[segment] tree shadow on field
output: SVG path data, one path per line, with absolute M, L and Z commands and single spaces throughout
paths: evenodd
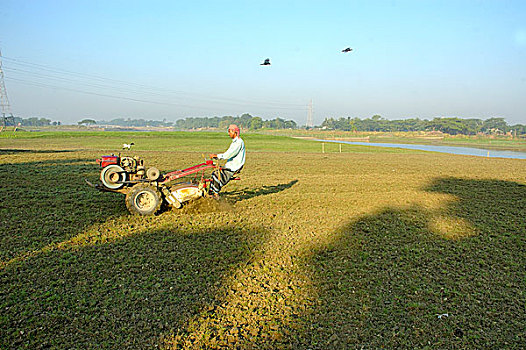
M 341 228 L 333 242 L 315 251 L 305 263 L 311 267 L 319 298 L 319 305 L 313 307 L 298 324 L 299 331 L 287 338 L 288 342 L 297 348 L 326 349 L 361 348 L 520 348 L 524 343 L 524 327 L 526 323 L 524 288 L 526 251 L 526 185 L 498 180 L 477 180 L 454 178 L 438 178 L 424 190 L 452 195 L 455 199 L 442 209 L 428 209 L 417 206 L 409 208 L 386 208 L 377 214 L 364 217 Z
M 141 349 L 158 347 L 162 335 L 167 337 L 184 329 L 187 322 L 207 306 L 212 308 L 224 302 L 225 281 L 238 269 L 248 263 L 253 256 L 253 252 L 266 238 L 266 232 L 257 228 L 245 229 L 220 228 L 213 230 L 182 230 L 165 227 L 138 233 L 110 243 L 82 246 L 74 249 L 56 250 L 42 254 L 24 262 L 0 271 L 2 316 L 0 320 L 0 348 L 72 348 Z
M 42 154 L 57 153 L 61 153 L 76 152 L 79 150 L 43 150 L 23 149 L 0 149 L 0 155 L 9 155 L 21 153 L 33 153 L 37 154 L 42 153 Z
M 93 159 L 81 159 L 77 158 L 63 159 L 52 159 L 48 157 L 41 161 L 35 161 L 20 163 L 0 164 L 0 171 L 2 178 L 0 185 L 0 195 L 3 200 L 0 203 L 1 232 L 0 237 L 0 263 L 6 263 L 10 260 L 54 243 L 61 242 L 77 235 L 80 231 L 96 222 L 102 222 L 111 216 L 125 214 L 126 210 L 122 196 L 108 193 L 101 193 L 85 185 L 84 178 L 97 179 L 99 175 L 99 169 L 93 165 Z
M 249 190 L 247 189 L 227 192 L 225 190 L 224 194 L 228 199 L 234 202 L 238 202 L 244 200 L 250 199 L 256 197 L 280 192 L 290 188 L 296 184 L 299 181 L 296 179 L 284 184 L 272 185 L 269 186 L 265 185 L 261 187 L 254 190 Z

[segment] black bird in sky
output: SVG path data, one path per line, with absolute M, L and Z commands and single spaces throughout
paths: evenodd
M 264 60 L 264 62 L 259 65 L 271 65 L 270 60 L 269 58 L 268 58 Z
M 349 48 L 345 48 L 345 49 L 341 51 L 346 53 L 349 52 L 350 52 L 354 49 L 347 47 Z

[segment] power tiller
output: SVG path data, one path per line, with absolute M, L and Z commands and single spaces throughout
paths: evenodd
M 125 203 L 130 213 L 140 215 L 152 215 L 159 211 L 163 203 L 179 209 L 187 202 L 203 197 L 209 196 L 209 187 L 212 180 L 210 176 L 205 177 L 205 171 L 211 169 L 218 171 L 220 167 L 218 163 L 211 159 L 188 168 L 163 174 L 155 167 L 145 168 L 143 160 L 139 157 L 123 156 L 111 154 L 96 160 L 102 169 L 100 175 L 101 184 L 93 184 L 86 179 L 87 184 L 101 191 L 121 193 L 125 195 Z M 183 181 L 184 176 L 188 178 L 192 174 L 192 180 Z

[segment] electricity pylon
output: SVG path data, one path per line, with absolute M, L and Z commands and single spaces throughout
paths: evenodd
M 314 126 L 313 119 L 313 103 L 311 98 L 309 105 L 308 106 L 308 111 L 307 122 L 306 126 L 311 128 Z
M 2 56 L 0 50 L 0 104 L 2 116 L 2 125 L 0 131 L 6 127 L 8 119 L 11 119 L 14 124 L 14 118 L 11 112 L 7 92 L 4 81 L 4 74 L 2 68 Z

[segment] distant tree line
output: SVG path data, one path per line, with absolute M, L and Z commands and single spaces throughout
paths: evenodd
M 231 124 L 237 124 L 240 128 L 256 130 L 261 128 L 278 129 L 293 129 L 297 128 L 296 122 L 292 120 L 285 120 L 280 118 L 276 118 L 271 120 L 264 120 L 259 117 L 254 117 L 247 113 L 237 117 L 230 116 L 216 117 L 189 117 L 177 120 L 175 123 L 166 121 L 166 119 L 161 121 L 138 119 L 129 119 L 120 118 L 107 121 L 102 120 L 96 123 L 103 125 L 111 125 L 131 127 L 144 127 L 148 126 L 155 127 L 175 127 L 179 129 L 226 128 Z M 92 124 L 92 120 L 86 119 L 79 122 L 79 124 Z
M 526 125 L 519 124 L 513 125 L 508 125 L 504 118 L 490 118 L 485 120 L 479 119 L 463 119 L 455 117 L 439 117 L 429 120 L 416 118 L 400 120 L 387 120 L 378 115 L 374 115 L 373 117 L 364 119 L 347 117 L 342 117 L 338 119 L 330 118 L 326 118 L 321 125 L 322 128 L 328 129 L 348 131 L 380 131 L 385 132 L 408 131 L 438 131 L 452 135 L 462 134 L 465 135 L 474 135 L 479 133 L 490 134 L 497 134 L 513 132 L 518 135 L 522 135 L 526 134 Z
M 254 117 L 247 113 L 246 113 L 238 117 L 229 116 L 217 117 L 212 117 L 196 118 L 190 117 L 183 119 L 177 120 L 175 124 L 176 128 L 185 129 L 210 128 L 222 128 L 226 129 L 230 124 L 235 124 L 242 128 L 256 130 L 264 128 L 271 129 L 293 129 L 297 128 L 296 122 L 292 120 L 285 120 L 281 118 L 277 118 L 269 120 L 264 120 L 259 117 Z
M 1 124 L 5 122 L 6 126 L 19 126 L 17 125 L 26 126 L 38 126 L 36 127 L 45 126 L 52 126 L 61 125 L 61 121 L 53 121 L 49 119 L 42 117 L 32 117 L 28 118 L 12 117 L 6 117 L 5 119 Z
M 126 118 L 128 119 L 122 118 L 117 118 L 107 121 L 103 120 L 96 122 L 96 124 L 105 125 L 110 125 L 132 127 L 148 127 L 146 126 L 155 127 L 172 127 L 174 122 L 169 122 L 164 119 L 162 121 L 154 120 L 136 119 Z M 85 119 L 78 124 L 85 124 L 86 121 L 90 121 Z

